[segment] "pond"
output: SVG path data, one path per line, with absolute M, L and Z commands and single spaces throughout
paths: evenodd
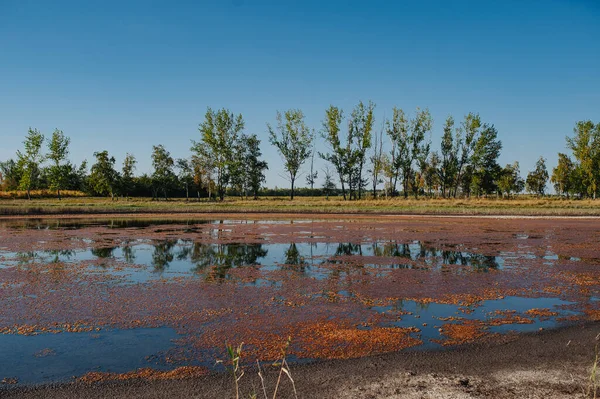
M 226 342 L 235 345 L 244 342 L 244 362 L 277 360 L 289 337 L 288 359 L 293 362 L 359 357 L 401 350 L 450 349 L 459 344 L 482 341 L 499 341 L 510 335 L 597 319 L 600 312 L 600 272 L 595 240 L 598 235 L 595 224 L 584 221 L 501 221 L 469 219 L 401 218 L 233 220 L 176 219 L 13 220 L 0 223 L 0 344 L 0 380 L 23 384 L 64 381 L 98 372 L 118 374 L 149 367 L 160 371 L 193 365 L 206 370 L 220 369 Z M 586 235 L 573 236 L 573 226 Z

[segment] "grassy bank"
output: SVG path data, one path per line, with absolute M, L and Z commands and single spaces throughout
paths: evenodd
M 173 200 L 165 201 L 152 201 L 146 198 L 122 199 L 114 201 L 104 198 L 88 198 L 44 199 L 35 199 L 30 201 L 23 199 L 0 199 L 0 215 L 34 215 L 89 214 L 200 213 L 283 213 L 362 214 L 403 214 L 426 215 L 521 215 L 544 216 L 600 216 L 600 201 L 582 200 L 563 200 L 554 198 L 542 199 L 514 199 L 510 200 L 498 199 L 404 199 L 345 201 L 339 198 L 303 197 L 291 201 L 287 198 L 273 197 L 266 197 L 254 200 L 227 199 L 223 202 Z

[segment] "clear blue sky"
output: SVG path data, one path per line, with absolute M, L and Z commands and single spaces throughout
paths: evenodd
M 565 139 L 577 120 L 590 119 L 600 123 L 600 2 L 595 0 L 543 1 L 269 1 L 229 0 L 200 2 L 166 1 L 56 1 L 0 0 L 0 161 L 14 156 L 30 125 L 49 135 L 57 127 L 72 138 L 72 161 L 91 160 L 94 151 L 106 149 L 121 163 L 127 151 L 139 158 L 138 173 L 149 172 L 152 144 L 164 144 L 176 158 L 189 156 L 190 139 L 199 139 L 197 128 L 208 106 L 215 108 L 225 107 L 245 117 L 247 133 L 256 133 L 262 139 L 265 158 L 269 161 L 268 186 L 289 184 L 280 176 L 282 161 L 267 141 L 266 122 L 274 122 L 276 109 L 302 108 L 311 127 L 318 128 L 329 103 L 342 107 L 348 112 L 360 100 L 376 102 L 377 127 L 394 105 L 413 113 L 416 107 L 429 108 L 434 118 L 433 144 L 438 149 L 444 118 L 451 113 L 457 120 L 470 111 L 479 112 L 483 120 L 496 125 L 504 145 L 500 164 L 519 161 L 524 176 L 540 155 L 546 156 L 550 168 L 556 165 L 557 152 L 565 150 Z

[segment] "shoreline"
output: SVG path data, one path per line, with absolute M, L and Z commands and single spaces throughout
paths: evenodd
M 600 337 L 600 322 L 595 321 L 554 329 L 508 336 L 503 341 L 473 343 L 442 350 L 404 351 L 347 360 L 327 360 L 304 364 L 292 364 L 290 368 L 300 398 L 374 398 L 378 397 L 411 398 L 423 397 L 462 398 L 482 397 L 489 398 L 544 398 L 583 397 L 596 346 Z M 17 387 L 0 387 L 0 397 L 7 398 L 142 398 L 192 397 L 199 398 L 233 397 L 233 387 L 230 374 L 222 372 L 194 378 L 152 381 L 139 379 L 93 383 L 76 382 Z M 245 397 L 260 385 L 260 381 L 254 371 L 249 368 L 240 382 L 240 388 Z M 289 380 L 282 380 L 279 398 L 293 397 Z M 276 369 L 265 371 L 266 386 L 271 389 L 276 377 Z

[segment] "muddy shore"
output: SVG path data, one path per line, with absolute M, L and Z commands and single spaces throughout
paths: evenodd
M 594 350 L 600 330 L 600 323 L 592 322 L 555 330 L 547 330 L 523 335 L 503 343 L 481 343 L 465 345 L 449 350 L 400 352 L 371 357 L 347 360 L 334 360 L 292 366 L 292 374 L 300 398 L 584 398 L 588 384 L 589 370 L 594 358 Z M 7 398 L 217 398 L 234 397 L 231 376 L 225 373 L 216 373 L 197 378 L 160 381 L 135 380 L 94 383 L 74 383 L 23 388 L 0 388 L 0 397 Z M 260 381 L 253 370 L 249 369 L 241 381 L 241 391 L 246 397 L 260 387 Z M 279 398 L 292 397 L 289 380 L 282 383 Z M 272 388 L 276 378 L 275 371 L 269 371 L 266 376 L 268 388 Z

